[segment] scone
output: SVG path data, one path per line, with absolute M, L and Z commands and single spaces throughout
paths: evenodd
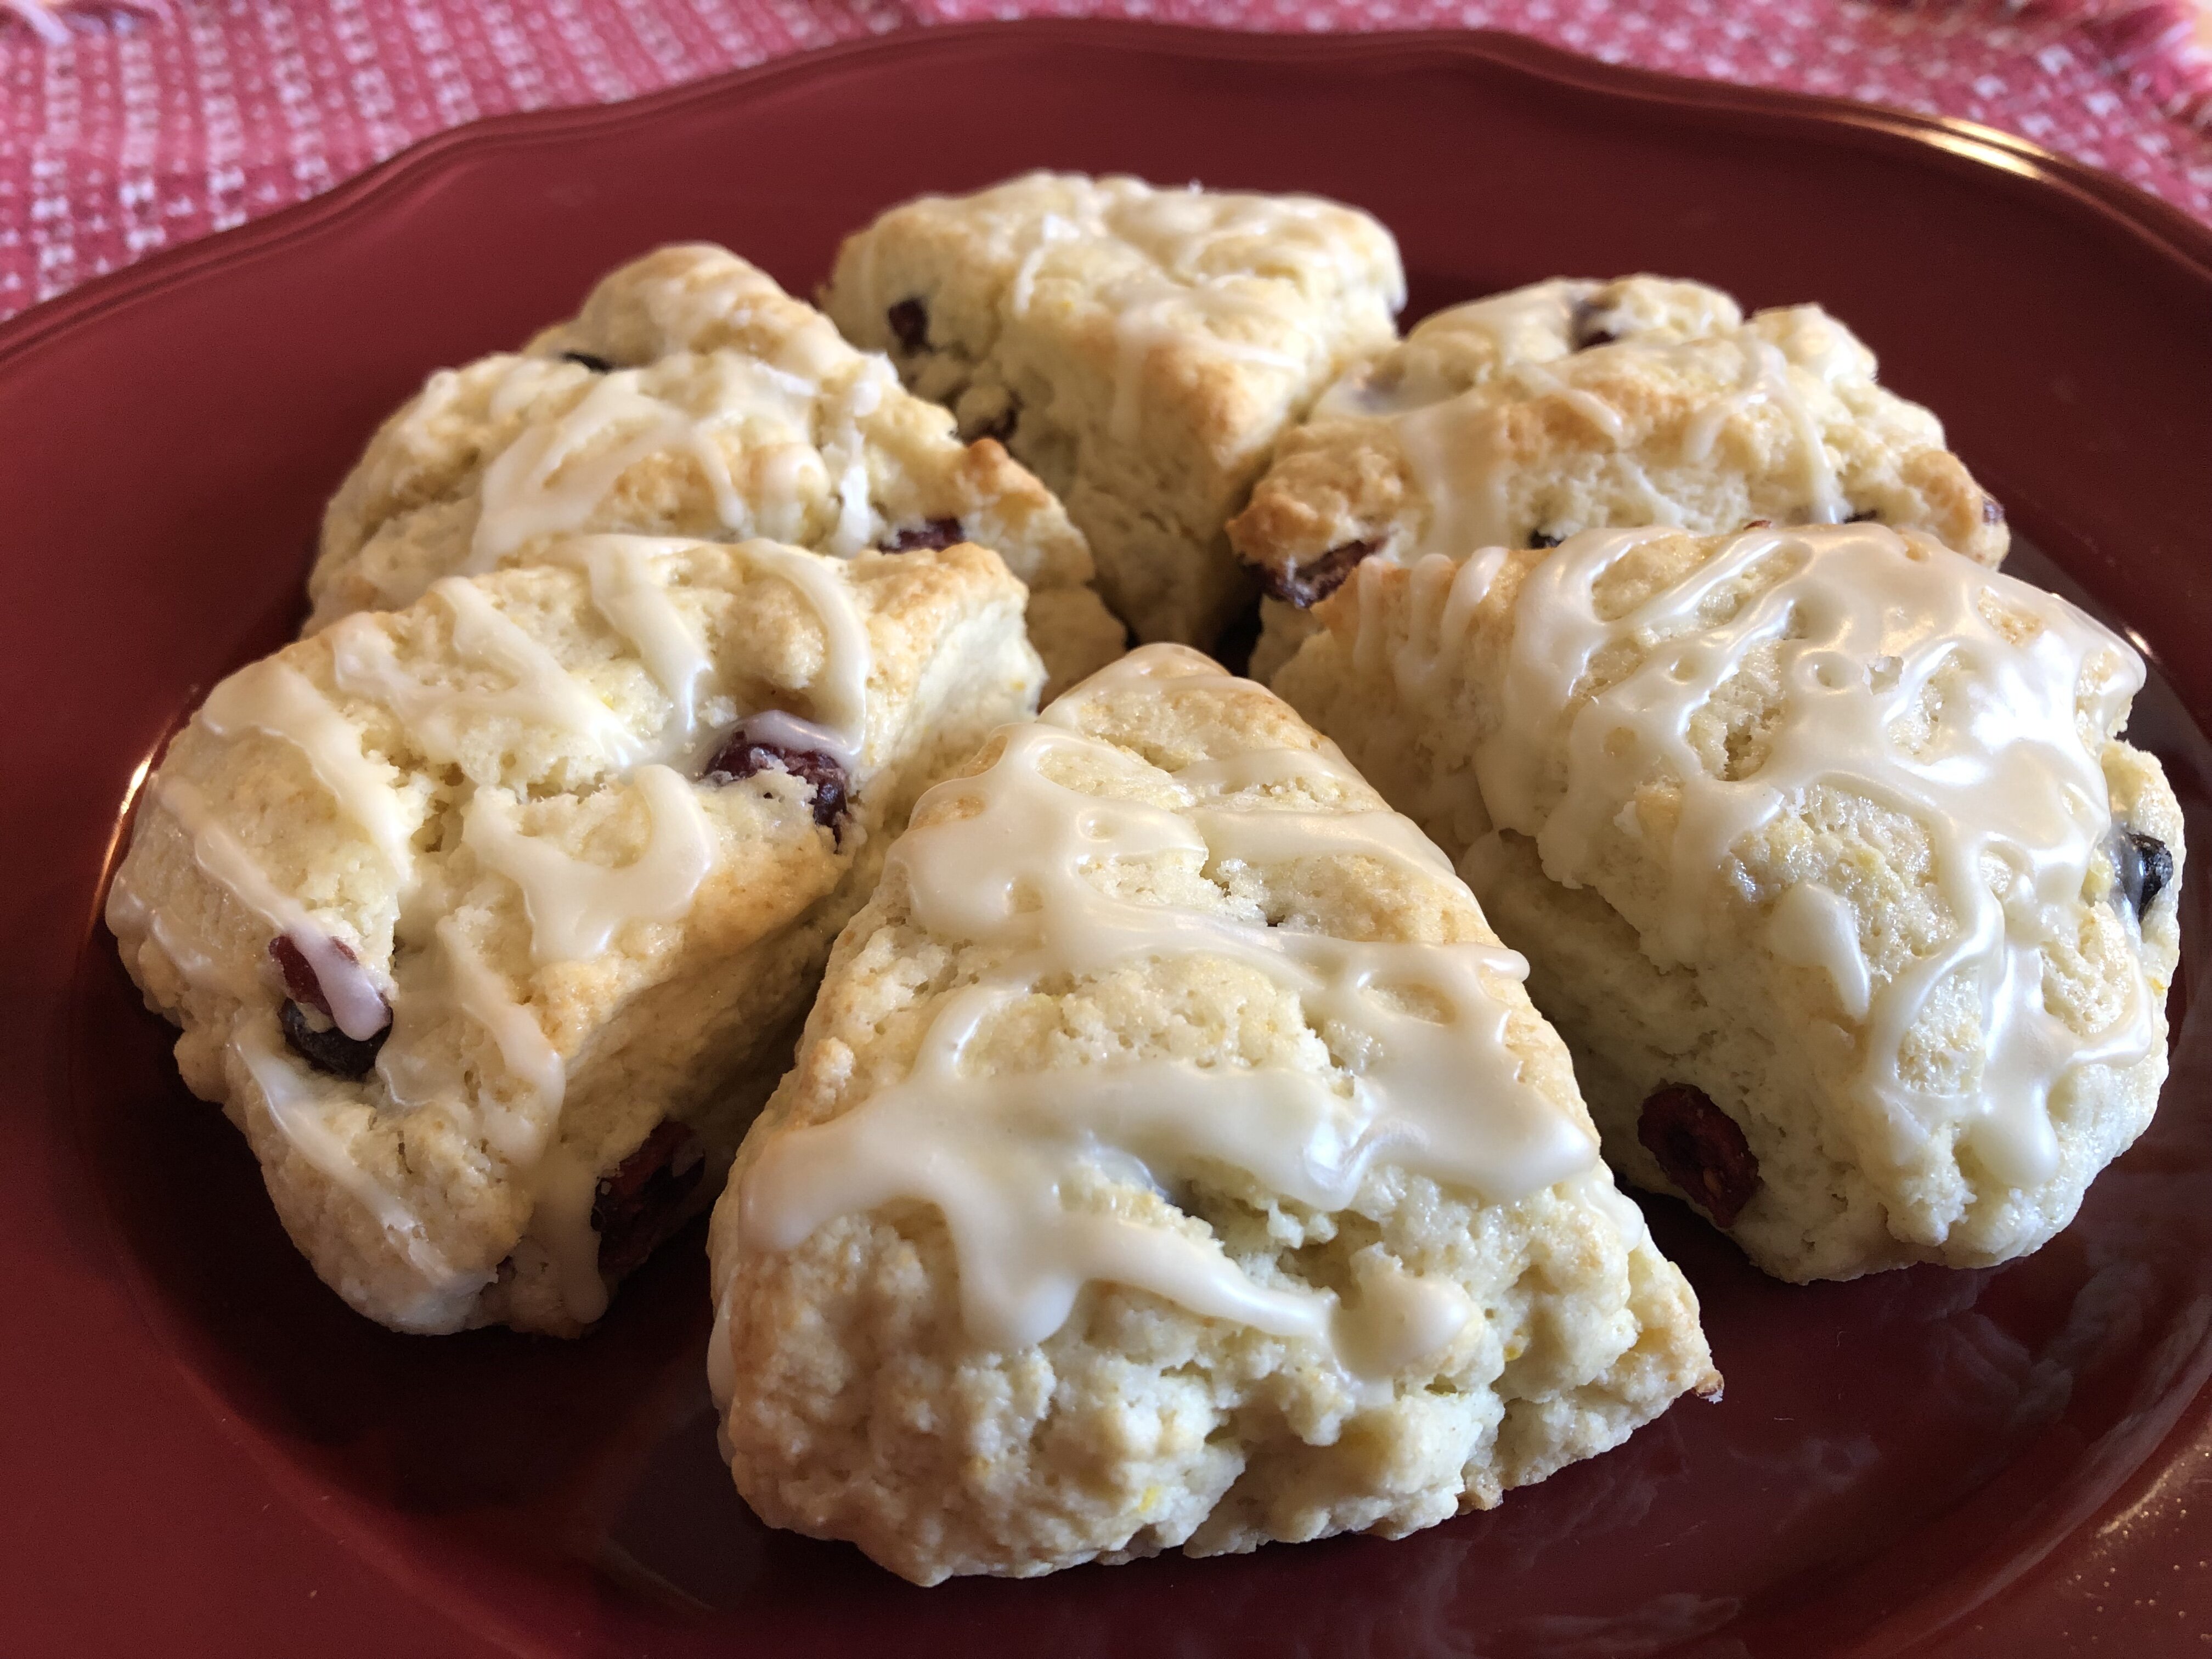
M 1698 537 L 1667 530 L 1584 532 L 1559 547 L 1368 563 L 1316 612 L 1326 623 L 1277 676 L 1279 690 L 1457 860 L 1498 929 L 1530 958 L 1529 994 L 1565 1036 L 1614 1169 L 1637 1185 L 1688 1197 L 1767 1272 L 1793 1280 L 1845 1277 L 1915 1261 L 1984 1267 L 2036 1249 L 2074 1217 L 2089 1181 L 2148 1126 L 2166 1069 L 2164 998 L 2176 965 L 2183 820 L 2157 762 L 2118 738 L 2144 669 L 2134 650 L 2074 607 L 1918 535 L 1868 525 Z
M 310 577 L 310 633 L 348 612 L 410 605 L 436 579 L 530 561 L 552 536 L 577 532 L 626 532 L 739 540 L 759 536 L 842 556 L 975 542 L 993 548 L 1032 592 L 1029 626 L 1050 673 L 1065 684 L 1121 653 L 1127 639 L 1091 587 L 1091 556 L 1059 502 L 994 440 L 962 444 L 944 410 L 905 393 L 884 360 L 851 349 L 819 312 L 785 294 L 768 275 L 718 246 L 667 246 L 606 276 L 574 319 L 543 332 L 522 349 L 439 373 L 380 428 L 326 509 L 319 556 Z
M 540 564 L 439 582 L 405 611 L 352 615 L 219 684 L 150 778 L 106 913 L 126 965 L 155 1009 L 184 1028 L 175 1050 L 188 1086 L 222 1106 L 251 1142 L 284 1226 L 324 1279 L 359 1311 L 403 1331 L 442 1332 L 489 1323 L 573 1335 L 599 1316 L 612 1285 L 716 1192 L 746 1119 L 780 1075 L 837 930 L 864 901 L 915 796 L 1001 723 L 1033 708 L 1042 671 L 1023 632 L 1024 590 L 994 553 L 973 545 L 842 560 L 763 541 L 737 545 L 600 536 L 550 544 Z
M 1611 282 L 1554 280 L 1443 311 L 1332 387 L 1305 424 L 1285 437 L 1273 466 L 1228 531 L 1240 556 L 1256 568 L 1270 596 L 1253 672 L 1269 678 L 1312 626 L 1297 613 L 1331 592 L 1361 559 L 1378 555 L 1406 564 L 1431 551 L 1458 557 L 1482 546 L 1548 546 L 1583 529 L 1664 525 L 1715 533 L 1765 520 L 1782 526 L 1866 520 L 1922 530 L 1985 564 L 1999 563 L 2008 543 L 2002 510 L 1947 449 L 1938 419 L 1878 385 L 1875 357 L 1843 325 L 1813 305 L 1768 309 L 1747 319 L 1727 294 L 1692 283 L 1635 276 Z
M 993 741 L 963 775 L 923 798 L 872 902 L 842 933 L 797 1060 L 742 1147 L 709 1243 L 719 1310 L 709 1362 L 737 1487 L 769 1523 L 851 1541 L 920 1583 L 966 1572 L 1023 1576 L 1179 1548 L 1200 1556 L 1355 1530 L 1402 1536 L 1617 1444 L 1686 1390 L 1718 1391 L 1693 1294 L 1604 1169 L 1564 1049 L 1522 994 L 1522 971 L 1439 854 L 1279 701 L 1184 647 L 1146 647 Z
M 1034 173 L 966 197 L 926 197 L 892 210 L 843 244 L 823 303 L 854 344 L 889 353 L 908 386 L 956 410 L 963 434 L 994 434 L 1057 493 L 1090 541 L 1106 601 L 1141 640 L 1210 644 L 1252 591 L 1223 536 L 1282 434 L 1346 366 L 1392 342 L 1404 283 L 1393 238 L 1368 215 L 1318 198 L 1156 188 L 1131 178 Z

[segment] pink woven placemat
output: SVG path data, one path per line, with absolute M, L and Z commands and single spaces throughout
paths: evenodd
M 2190 23 L 2197 0 L 2039 0 L 1929 6 L 1843 0 L 152 0 L 152 11 L 70 8 L 63 28 L 41 31 L 8 14 L 48 0 L 0 0 L 0 317 L 145 255 L 313 195 L 429 133 L 493 112 L 614 100 L 862 34 L 999 16 L 1100 14 L 1256 30 L 1364 30 L 1449 27 L 1507 28 L 1613 62 L 1849 97 L 1978 119 L 2100 166 L 2212 222 L 2212 108 Z

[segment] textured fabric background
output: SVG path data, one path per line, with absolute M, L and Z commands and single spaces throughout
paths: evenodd
M 612 100 L 862 34 L 999 16 L 1100 14 L 1262 30 L 1359 30 L 1442 27 L 1506 27 L 1596 57 L 1681 73 L 1802 89 L 1972 118 L 2091 161 L 2212 221 L 2212 135 L 2186 1 L 2033 0 L 2017 5 L 1903 6 L 1848 0 L 154 0 L 152 11 L 70 7 L 64 39 L 51 41 L 7 9 L 45 0 L 0 0 L 0 317 L 143 256 L 311 196 L 426 135 L 484 114 Z

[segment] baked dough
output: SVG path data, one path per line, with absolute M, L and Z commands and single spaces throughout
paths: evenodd
M 1145 647 L 991 743 L 966 773 L 925 797 L 872 901 L 841 937 L 796 1063 L 744 1142 L 710 1237 L 719 1315 L 710 1363 L 738 1489 L 769 1523 L 844 1540 L 916 1583 L 966 1572 L 1023 1576 L 1178 1548 L 1200 1556 L 1355 1530 L 1402 1536 L 1615 1445 L 1686 1390 L 1718 1391 L 1692 1294 L 1604 1169 L 1564 1049 L 1522 994 L 1520 969 L 1439 855 L 1279 700 L 1188 650 Z
M 1782 526 L 1863 520 L 1923 531 L 1985 564 L 2000 562 L 2008 541 L 2002 510 L 1947 448 L 1936 416 L 1881 386 L 1872 352 L 1817 305 L 1777 307 L 1745 318 L 1731 297 L 1707 285 L 1639 276 L 1608 282 L 1554 280 L 1444 310 L 1340 380 L 1280 446 L 1274 463 L 1228 532 L 1239 556 L 1257 568 L 1270 595 L 1252 672 L 1268 679 L 1312 627 L 1298 612 L 1330 592 L 1362 558 L 1378 556 L 1409 564 L 1428 551 L 1457 556 L 1486 545 L 1547 546 L 1584 529 L 1660 525 L 1718 533 L 1762 520 Z
M 1395 241 L 1369 215 L 1316 198 L 1157 188 L 1133 179 L 1038 173 L 963 197 L 927 196 L 891 210 L 843 244 L 823 305 L 854 344 L 889 355 L 912 390 L 954 408 L 965 434 L 994 434 L 1058 494 L 1091 544 L 1102 593 L 1139 639 L 1210 646 L 1253 591 L 1223 536 L 1281 435 L 1345 367 L 1391 342 L 1404 284 Z
M 404 611 L 352 615 L 216 687 L 149 781 L 106 914 L 148 1004 L 183 1028 L 175 1049 L 185 1082 L 247 1134 L 285 1228 L 325 1279 L 361 1312 L 401 1330 L 437 1332 L 488 1323 L 573 1335 L 598 1316 L 611 1284 L 715 1193 L 746 1119 L 780 1073 L 836 931 L 862 902 L 915 795 L 1000 724 L 1032 708 L 1042 672 L 1022 631 L 1023 590 L 994 553 L 972 545 L 845 560 L 784 546 L 595 537 L 556 542 L 532 566 L 440 580 Z
M 2183 821 L 2157 761 L 2118 738 L 2144 669 L 2129 645 L 2065 602 L 1911 533 L 1868 525 L 1702 537 L 1667 531 L 1587 532 L 1559 547 L 1369 563 L 1316 611 L 1325 625 L 1276 677 L 1279 690 L 1457 860 L 1501 933 L 1530 958 L 1529 994 L 1565 1036 L 1614 1169 L 1638 1186 L 1689 1196 L 1765 1271 L 1791 1280 L 1841 1278 L 1920 1261 L 1981 1267 L 2035 1250 L 2074 1217 L 2090 1180 L 2148 1125 L 2166 1068 L 2164 1000 L 2176 965 Z
M 325 510 L 320 553 L 310 578 L 310 632 L 350 611 L 409 605 L 438 578 L 531 561 L 552 536 L 575 532 L 624 532 L 738 540 L 760 536 L 842 556 L 970 540 L 994 548 L 1030 590 L 1031 636 L 1057 684 L 1066 684 L 1121 653 L 1126 637 L 1091 589 L 1091 555 L 1058 501 L 994 441 L 961 443 L 944 410 L 905 393 L 883 359 L 852 350 L 822 315 L 734 254 L 708 244 L 665 247 L 614 271 L 597 286 L 574 319 L 544 331 L 523 349 L 438 373 L 380 429 Z

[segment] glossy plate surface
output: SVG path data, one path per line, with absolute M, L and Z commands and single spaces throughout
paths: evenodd
M 2196 1651 L 2212 1623 L 2212 1430 L 2198 1389 L 2212 1364 L 2212 1012 L 2201 1005 L 2209 877 L 2191 870 L 2172 1076 L 2155 1127 L 2093 1191 L 2078 1223 L 2035 1258 L 1989 1273 L 1917 1271 L 1802 1290 L 1765 1281 L 1677 1206 L 1648 1206 L 1699 1291 L 1729 1394 L 1719 1407 L 1683 1403 L 1621 1450 L 1431 1533 L 915 1591 L 841 1547 L 765 1533 L 742 1508 L 715 1457 L 701 1363 L 708 1309 L 696 1233 L 637 1279 L 589 1341 L 393 1337 L 348 1314 L 287 1247 L 239 1138 L 175 1081 L 165 1029 L 140 1009 L 94 915 L 117 814 L 137 769 L 208 684 L 290 630 L 319 505 L 374 423 L 433 368 L 511 343 L 569 309 L 596 274 L 659 240 L 720 239 L 806 292 L 842 234 L 892 200 L 1047 165 L 1329 193 L 1374 210 L 1402 239 L 1419 311 L 1541 276 L 1652 270 L 1717 282 L 1753 306 L 1817 298 L 1869 339 L 1895 389 L 1931 404 L 2029 543 L 2016 568 L 2077 587 L 2162 662 L 2136 729 L 2166 757 L 2201 850 L 2212 838 L 2212 234 L 2099 176 L 1975 128 L 1601 67 L 1505 37 L 1266 38 L 1073 23 L 910 33 L 617 106 L 500 120 L 446 137 L 323 198 L 100 282 L 0 329 L 0 663 L 9 750 L 0 1120 L 0 1647 L 11 1654 L 975 1654 L 1729 1656 Z

